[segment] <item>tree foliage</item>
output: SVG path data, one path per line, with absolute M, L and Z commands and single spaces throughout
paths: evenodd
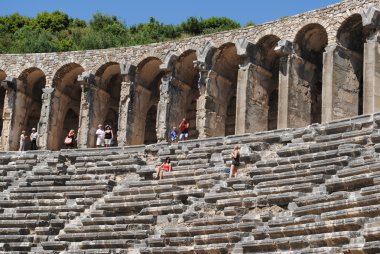
M 167 25 L 151 17 L 148 22 L 129 26 L 115 16 L 111 16 L 98 12 L 94 14 L 92 18 L 88 23 L 83 20 L 70 18 L 67 14 L 60 11 L 55 11 L 50 13 L 46 12 L 39 13 L 35 18 L 26 17 L 17 13 L 7 16 L 0 17 L 0 53 L 28 53 L 51 52 L 59 52 L 76 50 L 99 49 L 114 47 L 121 47 L 174 40 L 188 36 L 200 35 L 232 29 L 239 28 L 240 24 L 232 20 L 225 17 L 213 17 L 206 19 L 194 17 L 190 17 L 179 25 Z

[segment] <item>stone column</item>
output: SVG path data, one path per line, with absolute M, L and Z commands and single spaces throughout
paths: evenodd
M 319 78 L 316 74 L 317 67 L 313 64 L 303 59 L 295 54 L 291 42 L 280 40 L 275 50 L 279 54 L 283 56 L 280 59 L 279 87 L 278 122 L 278 128 L 295 128 L 305 126 L 312 123 L 312 99 L 311 95 L 313 86 Z
M 96 90 L 95 83 L 95 78 L 93 74 L 85 72 L 78 76 L 77 81 L 81 87 L 82 91 L 81 96 L 81 100 L 79 118 L 79 127 L 77 140 L 78 144 L 78 148 L 94 147 L 94 142 L 91 142 L 95 135 L 94 131 L 97 131 L 94 127 L 93 121 L 94 115 L 94 108 L 95 110 L 94 103 Z
M 160 97 L 157 108 L 157 118 L 156 127 L 157 141 L 162 142 L 168 140 L 168 131 L 170 130 L 169 121 L 170 110 L 172 101 L 172 87 L 171 82 L 173 78 L 172 75 L 172 71 L 165 73 L 161 80 L 160 91 Z
M 134 120 L 135 114 L 135 107 L 136 107 L 134 98 L 135 96 L 135 82 L 134 84 L 135 77 L 135 73 L 136 67 L 126 62 L 120 65 L 121 69 L 121 74 L 124 80 L 121 84 L 120 100 L 119 105 L 118 136 L 118 145 L 123 146 L 128 144 L 132 144 L 133 134 L 133 128 L 131 128 Z
M 186 114 L 186 107 L 189 103 L 188 98 L 188 94 L 190 90 L 190 86 L 184 83 L 176 78 L 172 76 L 172 71 L 166 71 L 162 78 L 160 88 L 160 99 L 158 104 L 157 127 L 157 138 L 158 142 L 168 140 L 170 137 L 170 131 L 174 125 L 178 128 L 178 125 L 182 119 Z
M 49 135 L 51 135 L 51 127 L 52 123 L 51 121 L 51 117 L 53 113 L 52 110 L 52 105 L 55 92 L 55 88 L 43 88 L 41 114 L 37 129 L 38 133 L 38 138 L 37 140 L 38 144 L 37 144 L 40 149 L 48 149 L 48 145 Z
M 373 6 L 369 6 L 362 14 L 363 25 L 366 31 L 372 31 L 367 39 L 366 43 L 364 44 L 363 67 L 364 67 L 363 72 L 363 114 L 367 114 L 376 112 L 380 111 L 380 46 L 379 42 L 380 38 L 380 11 Z
M 10 150 L 18 150 L 19 140 L 18 136 L 22 133 L 18 134 L 12 131 L 14 124 L 14 118 L 16 103 L 16 93 L 17 81 L 15 78 L 7 76 L 6 79 L 1 82 L 1 86 L 6 89 L 6 94 L 4 103 L 3 118 L 2 144 L 3 149 L 7 151 Z
M 236 103 L 237 107 L 236 120 L 237 118 L 236 129 L 236 134 L 240 134 L 252 132 L 263 131 L 268 130 L 268 102 L 269 96 L 268 92 L 271 82 L 272 74 L 263 68 L 252 63 L 248 63 L 245 65 L 240 67 L 238 72 L 237 91 Z
M 362 56 L 358 53 L 338 45 L 331 45 L 326 48 L 323 57 L 322 93 L 322 122 L 326 122 L 338 119 L 352 117 L 358 115 L 359 99 L 359 92 L 361 79 L 362 63 Z

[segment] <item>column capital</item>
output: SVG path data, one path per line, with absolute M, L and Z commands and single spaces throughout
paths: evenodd
M 17 87 L 17 80 L 16 78 L 11 76 L 7 76 L 1 83 L 1 86 L 7 90 L 11 90 L 16 91 Z
M 134 78 L 137 67 L 126 61 L 123 61 L 120 65 L 120 73 L 122 76 L 126 76 L 127 75 Z
M 373 5 L 369 5 L 368 7 L 362 10 L 360 14 L 361 14 L 362 18 L 363 27 L 371 29 L 379 29 L 380 27 L 380 10 Z
M 42 89 L 43 93 L 48 95 L 52 94 L 55 90 L 55 88 L 50 87 L 48 88 L 44 88 Z
M 251 43 L 244 37 L 240 37 L 242 38 L 238 38 L 235 44 L 235 45 L 237 51 L 237 55 L 242 56 L 247 56 L 248 54 L 248 49 Z
M 274 50 L 278 55 L 283 56 L 290 55 L 295 53 L 293 43 L 291 41 L 283 39 L 278 41 L 276 47 L 275 46 Z

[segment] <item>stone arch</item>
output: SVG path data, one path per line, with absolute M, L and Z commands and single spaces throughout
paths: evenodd
M 194 50 L 187 50 L 180 55 L 175 63 L 174 75 L 174 81 L 177 86 L 181 88 L 175 98 L 181 102 L 177 104 L 177 108 L 172 110 L 175 112 L 174 121 L 171 125 L 175 126 L 179 124 L 182 118 L 186 118 L 189 123 L 189 138 L 197 138 L 199 134 L 197 128 L 196 118 L 197 114 L 197 101 L 200 95 L 198 84 L 199 74 L 198 70 L 194 68 L 194 62 L 197 58 L 196 51 Z
M 149 52 L 147 52 L 140 57 L 139 57 L 133 61 L 131 63 L 136 66 L 142 65 L 147 61 L 152 60 L 150 59 L 155 59 L 159 61 L 163 62 L 164 60 L 165 55 L 161 55 L 163 54 L 159 51 L 157 50 L 149 50 Z
M 254 82 L 257 86 L 253 90 L 253 96 L 256 100 L 257 104 L 262 106 L 262 110 L 256 110 L 260 114 L 266 113 L 266 121 L 260 121 L 266 126 L 262 126 L 259 130 L 270 130 L 277 129 L 278 101 L 277 102 L 278 96 L 279 76 L 279 66 L 280 56 L 274 51 L 280 38 L 277 36 L 272 34 L 268 34 L 258 40 L 255 49 L 255 53 L 250 56 L 254 58 L 250 60 L 256 63 L 264 69 L 258 69 L 258 73 L 256 82 Z M 258 115 L 255 119 L 259 119 Z
M 234 100 L 231 98 L 236 97 L 238 71 L 241 60 L 240 56 L 238 56 L 236 46 L 234 43 L 230 42 L 220 46 L 218 49 L 214 50 L 211 60 L 211 68 L 212 72 L 210 81 L 207 85 L 207 91 L 215 99 L 215 114 L 212 120 L 215 125 L 213 136 L 225 135 L 227 126 L 230 129 L 235 129 L 236 124 L 234 120 L 236 115 L 236 103 L 233 105 Z M 227 116 L 227 112 L 235 112 L 233 115 Z M 227 109 L 232 107 L 232 109 Z
M 122 78 L 120 67 L 120 64 L 116 62 L 108 62 L 99 67 L 95 73 L 96 85 L 98 89 L 95 94 L 96 94 L 94 100 L 95 116 L 92 125 L 93 134 L 95 134 L 95 129 L 100 122 L 103 126 L 110 125 L 113 131 L 114 136 L 114 140 L 117 140 L 118 124 L 119 118 L 118 116 L 120 99 Z M 94 137 L 96 135 L 91 135 Z M 95 142 L 95 138 L 93 141 Z
M 0 87 L 0 133 L 2 133 L 3 125 L 3 118 L 4 106 L 6 91 L 1 85 Z M 0 85 L 2 81 L 5 80 L 6 76 L 7 76 L 6 72 L 1 69 L 0 70 Z
M 157 117 L 151 117 L 152 111 L 150 111 L 148 116 L 148 112 L 153 106 L 157 108 L 158 103 L 160 99 L 160 86 L 163 73 L 159 66 L 163 63 L 159 58 L 153 57 L 148 57 L 140 62 L 137 66 L 136 71 L 134 100 L 136 113 L 134 118 L 135 130 L 136 133 L 133 136 L 132 144 L 141 144 L 147 140 L 150 142 L 157 142 L 157 136 L 153 140 L 150 132 L 148 135 L 146 132 L 151 130 L 145 126 L 150 126 L 156 130 L 157 122 Z M 144 137 L 149 136 L 149 140 Z
M 212 64 L 212 57 L 214 54 L 217 48 L 216 48 L 214 43 L 212 41 L 208 41 L 205 45 L 197 50 L 197 61 L 201 62 L 205 64 L 206 64 L 207 68 L 212 68 L 210 67 Z
M 46 76 L 44 72 L 40 69 L 36 67 L 31 67 L 26 69 L 19 75 L 18 79 L 22 84 L 17 95 L 17 106 L 23 105 L 24 109 L 23 110 L 17 109 L 20 113 L 16 115 L 16 119 L 15 122 L 18 123 L 15 127 L 20 131 L 24 129 L 29 134 L 32 128 L 37 128 L 40 119 L 42 107 L 42 98 L 43 90 L 46 85 Z
M 67 63 L 57 70 L 53 78 L 52 86 L 55 90 L 52 96 L 52 103 L 50 124 L 48 132 L 48 148 L 54 150 L 64 147 L 63 141 L 70 129 L 74 129 L 76 134 L 78 132 L 79 124 L 79 115 L 81 104 L 81 100 L 82 90 L 80 86 L 77 82 L 78 75 L 84 72 L 84 68 L 80 64 L 74 63 Z
M 311 102 L 308 104 L 311 109 L 306 111 L 310 113 L 310 123 L 321 123 L 322 107 L 322 82 L 323 60 L 323 54 L 328 43 L 328 35 L 325 29 L 322 25 L 315 23 L 311 23 L 300 29 L 296 35 L 294 41 L 294 48 L 295 52 L 301 59 L 302 63 L 299 63 L 301 67 L 297 69 L 298 73 L 298 77 L 302 80 L 302 84 L 303 88 L 307 88 L 307 100 Z
M 343 101 L 336 106 L 341 110 L 336 114 L 339 114 L 339 118 L 363 114 L 363 50 L 365 41 L 368 36 L 368 32 L 363 28 L 362 17 L 360 14 L 353 14 L 344 21 L 339 28 L 336 36 L 338 45 L 337 50 L 339 50 L 339 55 L 336 56 L 341 59 L 340 64 L 342 64 L 342 77 L 337 79 L 337 81 L 335 85 L 337 90 L 345 93 L 346 98 L 350 97 L 347 101 Z

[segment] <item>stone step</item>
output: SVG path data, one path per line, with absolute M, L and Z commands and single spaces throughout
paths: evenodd
M 84 241 L 80 243 L 80 249 L 88 249 L 107 248 L 127 248 L 132 247 L 137 243 L 136 240 L 114 239 L 116 240 L 98 240 Z
M 78 174 L 76 175 L 85 174 L 92 174 L 96 175 L 109 174 L 121 174 L 132 173 L 136 172 L 139 167 L 140 169 L 140 165 L 119 165 L 115 166 L 107 166 L 97 167 L 81 168 L 77 168 L 73 171 L 68 171 L 69 174 Z
M 4 172 L 15 171 L 22 171 L 20 170 L 27 171 L 32 171 L 33 165 L 29 164 L 18 164 L 14 165 L 0 165 L 0 170 L 3 170 Z
M 255 222 L 247 222 L 243 223 L 237 223 L 231 224 L 215 225 L 201 226 L 181 227 L 179 226 L 175 228 L 168 228 L 164 229 L 166 237 L 186 237 L 199 235 L 214 234 L 220 233 L 241 232 L 250 232 L 257 227 L 258 224 Z
M 95 206 L 95 209 L 100 210 L 116 212 L 131 211 L 138 212 L 142 209 L 146 207 L 166 206 L 171 205 L 175 205 L 179 203 L 179 201 L 176 201 L 172 199 L 164 199 L 162 200 L 155 200 L 145 201 L 133 202 L 111 203 L 99 204 Z
M 163 239 L 164 241 L 164 246 L 161 247 L 164 247 L 165 245 L 165 241 L 167 246 L 190 246 L 194 245 L 194 237 L 170 237 Z M 153 247 L 158 247 L 156 246 L 150 246 Z
M 341 157 L 337 157 L 329 159 L 307 163 L 292 164 L 286 165 L 282 165 L 274 167 L 257 168 L 253 168 L 249 170 L 250 173 L 254 175 L 261 175 L 270 174 L 285 173 L 291 171 L 297 172 L 298 170 L 309 169 L 313 168 L 326 167 L 331 165 L 342 166 L 347 166 L 349 162 L 350 158 L 348 156 L 345 156 Z
M 207 164 L 197 164 L 182 166 L 172 166 L 172 171 L 170 172 L 165 172 L 165 177 L 168 178 L 172 177 L 177 177 L 181 175 L 187 176 L 204 174 L 202 173 L 207 172 L 209 172 L 206 170 L 211 167 L 209 163 L 205 163 Z M 143 166 L 135 171 L 135 172 L 141 176 L 139 177 L 143 177 L 147 179 L 152 178 L 153 174 L 156 174 L 155 167 L 159 165 L 146 165 L 148 166 Z M 197 171 L 201 171 L 198 174 Z
M 370 241 L 372 242 L 367 242 L 363 244 L 353 245 L 348 245 L 344 246 L 345 253 L 362 253 L 375 254 L 380 253 L 380 241 Z
M 33 242 L 34 236 L 30 235 L 0 235 L 0 242 L 3 243 L 9 243 L 7 244 L 14 242 Z
M 324 194 L 319 194 L 309 195 L 295 199 L 294 198 L 294 202 L 298 205 L 298 207 L 315 204 L 329 202 L 347 199 L 349 196 L 349 192 L 336 192 L 338 193 Z
M 27 228 L 0 228 L 0 235 L 28 235 L 30 232 L 31 231 Z
M 333 134 L 327 135 L 316 136 L 315 139 L 316 142 L 319 143 L 323 142 L 334 141 L 349 138 L 361 136 L 371 135 L 374 131 L 372 128 L 370 129 L 356 130 L 340 133 Z
M 298 225 L 302 224 L 313 223 L 320 220 L 320 216 L 318 215 L 304 215 L 306 216 L 296 217 L 288 217 L 284 216 L 274 217 L 268 221 L 267 225 L 269 226 L 267 227 L 282 227 L 294 225 Z
M 341 246 L 349 243 L 352 238 L 358 237 L 360 233 L 356 231 L 344 231 L 340 232 L 334 232 L 330 233 L 309 235 L 301 236 L 288 237 L 275 239 L 255 240 L 241 243 L 244 253 L 249 252 L 272 252 L 289 250 L 300 249 L 311 247 L 316 248 Z
M 376 186 L 372 186 L 361 188 L 360 193 L 363 196 L 371 195 L 376 193 L 380 193 L 380 185 L 374 185 Z
M 327 202 L 313 204 L 295 208 L 293 212 L 293 216 L 301 216 L 309 214 L 320 214 L 328 212 L 337 212 L 340 210 L 357 207 L 362 207 L 366 206 L 377 205 L 380 203 L 380 198 L 378 194 L 375 194 L 362 197 L 358 197 L 354 199 L 346 199 L 338 200 Z
M 64 228 L 65 233 L 85 233 L 104 232 L 112 232 L 123 231 L 140 230 L 148 230 L 150 229 L 150 225 L 146 224 L 115 224 L 113 225 L 99 225 L 79 226 L 68 226 Z
M 204 189 L 188 189 L 190 190 L 185 190 L 169 192 L 166 192 L 158 194 L 159 198 L 162 199 L 171 199 L 169 198 L 180 200 L 186 199 L 191 196 L 192 197 L 203 198 L 206 192 L 206 190 Z
M 34 228 L 40 226 L 47 226 L 49 225 L 49 221 L 45 220 L 29 219 L 25 219 L 27 220 L 0 220 L 0 228 Z
M 206 174 L 197 176 L 187 177 L 169 178 L 165 178 L 165 172 L 164 175 L 164 179 L 160 180 L 151 180 L 135 182 L 129 182 L 128 185 L 131 188 L 139 186 L 144 186 L 165 185 L 180 185 L 178 186 L 185 185 L 195 185 L 198 181 L 212 179 L 218 180 L 222 177 L 222 173 L 216 173 L 218 171 L 214 171 L 215 173 L 210 174 Z
M 313 183 L 320 184 L 325 182 L 326 175 L 322 174 L 318 174 L 316 175 L 307 176 L 300 178 L 292 178 L 280 180 L 275 180 L 267 182 L 262 182 L 258 184 L 254 187 L 259 188 L 277 187 L 286 186 L 304 183 Z
M 178 191 L 183 189 L 175 185 L 170 185 L 172 184 L 166 185 L 162 184 L 162 185 L 151 186 L 133 187 L 125 187 L 115 188 L 113 191 L 113 195 L 118 195 L 122 196 L 127 195 L 145 194 L 154 193 L 160 193 L 172 191 Z
M 198 235 L 194 236 L 194 240 L 195 244 L 200 245 L 216 244 L 221 243 L 235 243 L 240 241 L 242 237 L 247 236 L 248 236 L 248 232 L 232 232 L 228 233 L 220 233 L 204 235 Z
M 347 177 L 327 179 L 325 183 L 326 188 L 328 192 L 347 191 L 361 189 L 359 188 L 370 186 L 375 184 L 375 178 L 380 177 L 380 172 L 375 172 L 377 173 L 368 173 L 355 175 Z
M 46 250 L 61 251 L 62 251 L 68 248 L 69 244 L 68 242 L 64 241 L 50 241 L 46 242 L 42 242 L 41 245 L 45 251 Z
M 147 207 L 143 208 L 139 214 L 142 215 L 157 215 L 176 214 L 180 214 L 184 212 L 187 208 L 187 206 L 180 204 L 178 205 L 159 206 L 153 207 Z
M 363 229 L 362 235 L 366 240 L 366 242 L 376 241 L 380 241 L 380 227 L 374 227 L 372 228 L 367 228 Z
M 0 207 L 7 208 L 13 207 L 28 206 L 58 206 L 65 205 L 66 203 L 66 199 L 47 199 L 29 200 L 24 199 L 20 200 L 0 200 Z
M 324 220 L 344 219 L 344 218 L 365 217 L 375 217 L 380 215 L 379 205 L 377 203 L 376 205 L 372 205 L 360 207 L 356 207 L 344 209 L 336 210 L 328 212 L 321 213 L 321 219 Z
M 357 175 L 368 173 L 371 173 L 380 172 L 380 163 L 378 162 L 379 163 L 370 164 L 352 168 L 351 167 L 345 168 L 344 168 L 338 172 L 337 171 L 337 176 L 340 178 L 342 178 Z
M 108 185 L 96 185 L 92 186 L 57 186 L 37 187 L 23 187 L 17 188 L 10 190 L 12 194 L 13 193 L 29 193 L 48 192 L 65 192 L 86 191 L 90 191 L 101 190 L 106 191 L 110 188 L 109 187 Z
M 30 251 L 33 246 L 34 245 L 30 242 L 9 242 L 5 244 L 4 249 L 7 251 Z
M 0 220 L 26 220 L 30 219 L 33 220 L 49 220 L 55 218 L 56 215 L 53 213 L 10 213 L 6 214 L 2 213 L 4 214 L 0 214 Z
M 140 216 L 134 215 L 132 216 L 125 216 L 105 217 L 86 218 L 82 218 L 81 221 L 84 226 L 95 225 L 102 225 L 133 224 L 155 224 L 156 219 L 154 216 L 150 215 Z
M 300 155 L 305 154 L 334 150 L 338 149 L 339 146 L 343 144 L 355 144 L 366 145 L 370 136 L 368 135 L 363 135 L 365 136 L 361 136 L 350 138 L 349 138 L 333 141 L 317 143 L 305 144 L 294 146 L 288 146 L 284 147 L 277 150 L 277 154 L 281 157 L 287 157 Z
M 277 180 L 289 179 L 298 178 L 302 178 L 306 176 L 318 175 L 319 174 L 329 175 L 333 175 L 339 170 L 340 166 L 333 165 L 329 165 L 329 166 L 313 168 L 309 169 L 304 169 L 295 171 L 280 173 L 261 175 L 254 175 L 253 180 L 254 184 L 258 184 L 264 182 L 272 181 Z
M 256 166 L 257 168 L 266 167 L 275 167 L 281 165 L 282 165 L 311 162 L 321 160 L 331 159 L 332 158 L 339 157 L 339 153 L 338 150 L 333 150 L 329 151 L 326 151 L 315 153 L 306 154 L 297 156 L 285 157 L 275 158 L 267 160 L 264 160 L 256 162 Z
M 35 213 L 42 212 L 42 213 L 47 212 L 57 213 L 60 212 L 82 212 L 84 211 L 86 207 L 82 205 L 64 205 L 60 206 L 39 206 L 35 207 L 27 206 L 26 207 L 22 206 L 15 208 L 16 212 L 24 213 L 29 212 Z
M 350 218 L 348 219 L 344 219 L 328 221 L 315 222 L 304 224 L 291 225 L 279 227 L 274 227 L 259 229 L 254 232 L 255 239 L 265 239 L 266 236 L 272 239 L 305 235 L 311 235 L 316 234 L 329 233 L 341 231 L 359 231 L 363 226 L 367 218 Z
M 104 198 L 104 202 L 107 203 L 112 203 L 131 202 L 136 202 L 143 201 L 154 200 L 158 199 L 158 194 L 154 193 L 149 193 L 147 194 L 139 194 L 123 196 L 117 195 L 119 196 L 105 196 Z
M 254 190 L 245 190 L 241 191 L 226 192 L 218 193 L 207 193 L 205 196 L 205 202 L 211 203 L 215 203 L 219 200 L 224 199 L 241 198 L 248 197 L 255 197 L 257 196 L 257 192 Z
M 314 128 L 319 134 L 324 135 L 329 135 L 339 133 L 343 133 L 352 131 L 361 130 L 362 126 L 362 124 L 360 123 L 343 120 L 338 120 L 334 122 L 330 122 L 326 124 L 320 125 L 315 126 Z
M 277 187 L 258 188 L 254 191 L 256 191 L 258 195 L 264 195 L 277 194 L 291 192 L 299 192 L 310 193 L 312 192 L 314 187 L 318 186 L 318 184 L 314 183 L 301 183 L 299 184 L 288 185 Z
M 61 234 L 57 236 L 56 235 L 56 240 L 62 241 L 73 242 L 79 242 L 93 240 L 103 240 L 124 239 L 144 239 L 148 237 L 149 233 L 150 232 L 146 230 L 142 230 L 138 231 L 136 230 L 134 231 L 123 231 L 111 232 L 89 233 L 81 233 L 65 234 Z
M 250 208 L 261 207 L 271 206 L 275 205 L 282 206 L 288 205 L 290 203 L 296 198 L 297 198 L 304 194 L 299 192 L 290 192 L 286 193 L 281 193 L 277 194 L 263 195 L 255 197 L 236 198 L 224 199 L 220 199 L 216 201 L 216 208 L 220 209 L 231 206 L 240 207 Z
M 148 248 L 150 247 L 145 247 L 139 248 L 139 252 L 142 254 L 194 254 L 194 247 L 190 246 L 176 246 L 174 247 L 154 247 Z
M 230 224 L 237 223 L 239 219 L 238 217 L 234 216 L 231 217 L 227 216 L 216 216 L 212 217 L 209 217 L 196 219 L 187 221 L 187 223 L 191 223 L 192 226 L 200 226 L 217 225 Z

